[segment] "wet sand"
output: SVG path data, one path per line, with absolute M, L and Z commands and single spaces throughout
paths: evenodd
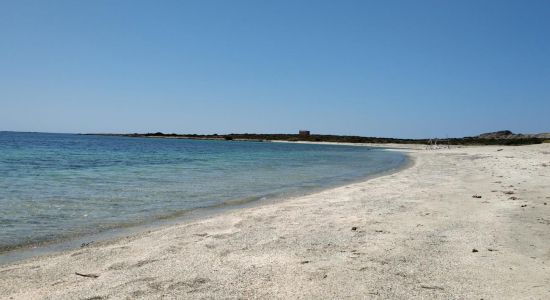
M 547 299 L 550 291 L 550 144 L 517 147 L 487 146 L 432 150 L 410 145 L 405 150 L 415 163 L 400 172 L 362 182 L 269 204 L 232 211 L 161 228 L 120 239 L 95 243 L 73 250 L 0 266 L 0 298 L 26 299 L 213 298 L 317 298 L 427 299 Z

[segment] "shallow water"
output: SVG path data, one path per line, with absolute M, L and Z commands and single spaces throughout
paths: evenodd
M 100 232 L 106 229 L 150 222 L 156 219 L 179 215 L 186 211 L 198 208 L 239 204 L 257 199 L 281 197 L 342 184 L 402 166 L 407 159 L 400 153 L 364 147 L 281 143 L 132 138 L 122 137 L 57 134 L 0 132 L 0 251 L 28 244 L 54 240 Z

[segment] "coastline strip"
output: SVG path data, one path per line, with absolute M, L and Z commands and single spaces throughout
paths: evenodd
M 550 271 L 547 266 L 550 262 L 550 220 L 550 187 L 547 183 L 550 178 L 550 144 L 503 148 L 490 146 L 432 150 L 408 150 L 416 162 L 412 167 L 389 175 L 279 202 L 231 211 L 187 223 L 173 225 L 110 242 L 94 244 L 83 248 L 0 267 L 0 294 L 16 299 L 39 298 L 105 298 L 116 297 L 149 298 L 362 298 L 366 295 L 392 299 L 455 298 L 542 299 L 549 293 Z M 77 276 L 74 272 L 99 275 L 94 279 Z M 505 192 L 513 191 L 515 199 Z

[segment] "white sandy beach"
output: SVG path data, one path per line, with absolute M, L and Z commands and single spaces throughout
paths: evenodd
M 396 173 L 310 195 L 233 211 L 165 227 L 126 238 L 92 244 L 82 248 L 23 261 L 0 267 L 0 299 L 129 299 L 240 298 L 317 299 L 321 298 L 392 299 L 549 299 L 550 292 L 550 143 L 520 147 L 486 146 L 434 150 L 406 149 L 414 162 L 411 167 Z

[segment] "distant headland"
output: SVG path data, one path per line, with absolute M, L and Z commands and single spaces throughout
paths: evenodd
M 115 134 L 95 134 L 93 133 L 85 135 L 101 135 L 152 138 L 194 139 L 207 140 L 248 141 L 285 141 L 296 142 L 300 141 L 313 142 L 354 143 L 386 143 L 409 144 L 428 144 L 434 142 L 441 144 L 458 145 L 518 145 L 539 144 L 545 142 L 550 142 L 550 133 L 530 134 L 517 134 L 508 130 L 486 133 L 471 137 L 436 139 L 409 139 L 355 136 L 337 135 L 311 134 L 309 131 L 302 130 L 297 134 L 259 134 L 251 133 L 211 134 L 205 135 L 191 134 L 161 133 L 163 132 L 147 133 Z

